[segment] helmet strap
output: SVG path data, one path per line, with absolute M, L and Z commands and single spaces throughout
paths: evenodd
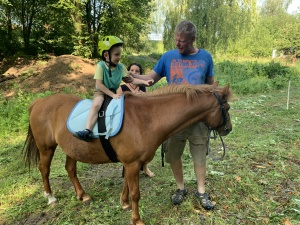
M 111 62 L 111 58 L 110 51 L 108 51 L 109 61 L 104 61 L 109 64 L 108 68 L 109 66 L 109 76 L 112 77 L 111 67 L 116 67 L 117 65 Z

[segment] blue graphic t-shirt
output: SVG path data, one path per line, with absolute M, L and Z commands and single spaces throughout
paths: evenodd
M 208 76 L 213 76 L 214 74 L 213 66 L 213 62 L 211 54 L 205 50 L 201 49 L 195 54 L 191 55 L 185 55 L 179 54 L 177 49 L 169 51 L 162 55 L 162 56 L 155 66 L 153 70 L 162 77 L 166 77 L 168 84 L 183 84 L 187 83 L 196 85 L 197 84 L 205 84 L 205 81 Z

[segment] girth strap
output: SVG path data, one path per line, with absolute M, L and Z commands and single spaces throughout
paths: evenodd
M 105 152 L 109 158 L 112 162 L 119 162 L 119 161 L 115 152 L 110 143 L 109 139 L 106 139 L 105 136 L 101 136 L 103 135 L 99 136 L 102 146 L 103 147 Z
M 100 133 L 104 133 L 106 132 L 105 115 L 105 114 L 107 107 L 112 99 L 110 96 L 105 95 L 105 98 L 103 103 L 99 111 L 98 116 L 98 132 Z M 100 140 L 103 148 L 105 152 L 109 158 L 112 162 L 119 162 L 119 161 L 115 152 L 109 140 L 109 138 L 107 139 L 106 140 L 105 135 L 99 135 Z

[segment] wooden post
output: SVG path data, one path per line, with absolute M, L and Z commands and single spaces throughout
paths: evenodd
M 289 103 L 290 89 L 290 82 L 291 84 L 290 80 L 288 84 L 288 88 L 287 101 L 287 111 L 289 108 Z

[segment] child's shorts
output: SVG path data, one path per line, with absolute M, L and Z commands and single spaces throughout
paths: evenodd
M 192 125 L 188 127 L 174 135 L 164 142 L 164 149 L 166 162 L 171 163 L 181 158 L 186 144 L 187 139 L 189 142 L 189 147 L 191 155 L 193 159 L 193 162 L 201 166 L 205 166 L 206 164 L 207 147 L 208 135 L 208 128 L 204 123 L 200 122 Z
M 94 96 L 93 94 L 94 99 L 99 96 L 103 96 L 104 98 L 105 94 L 105 93 L 98 89 L 95 89 L 94 92 Z

